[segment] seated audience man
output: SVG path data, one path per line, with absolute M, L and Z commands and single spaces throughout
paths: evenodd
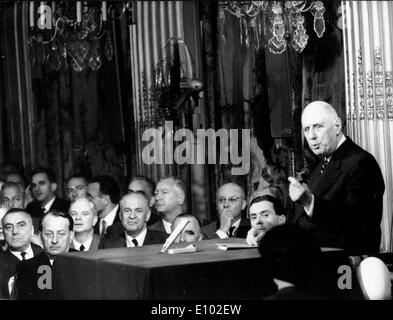
M 251 226 L 251 229 L 248 231 L 246 240 L 249 245 L 258 245 L 259 242 L 266 233 L 267 231 L 276 226 L 284 224 L 286 221 L 286 213 L 282 204 L 280 200 L 270 194 L 266 194 L 266 190 L 262 191 L 258 191 L 253 194 L 250 199 L 249 210 L 249 214 Z
M 22 188 L 24 192 L 25 206 L 31 202 L 33 201 L 33 199 L 30 188 L 30 185 L 26 186 L 26 182 L 25 178 L 21 173 L 15 172 L 10 172 L 6 177 L 6 182 L 13 182 L 19 184 Z
M 100 236 L 94 233 L 94 226 L 98 220 L 97 215 L 97 211 L 95 205 L 92 201 L 85 198 L 80 198 L 72 202 L 70 206 L 69 212 L 72 217 L 74 221 L 74 237 L 71 243 L 70 247 L 80 251 L 94 251 L 98 249 L 100 241 Z
M 37 230 L 39 226 L 39 220 L 43 215 L 51 210 L 57 210 L 67 212 L 69 207 L 69 203 L 62 199 L 56 196 L 57 185 L 56 181 L 55 176 L 51 170 L 44 168 L 38 168 L 32 172 L 30 180 L 31 184 L 31 190 L 34 200 L 26 206 L 26 210 L 32 216 L 35 229 Z
M 67 213 L 55 210 L 51 210 L 42 217 L 40 223 L 40 233 L 44 247 L 44 251 L 33 258 L 29 260 L 24 261 L 17 266 L 16 282 L 17 294 L 18 298 L 24 300 L 46 300 L 51 299 L 52 294 L 53 278 L 54 263 L 57 256 L 64 253 L 75 250 L 69 248 L 71 239 L 73 238 L 73 218 Z
M 186 220 L 188 221 L 187 225 L 184 228 L 177 238 L 176 238 L 174 242 L 176 243 L 189 242 L 201 241 L 203 239 L 203 235 L 201 232 L 201 224 L 198 218 L 190 214 L 184 213 L 182 213 L 176 217 L 171 226 L 172 233 L 182 220 Z
M 117 222 L 120 221 L 119 212 L 119 207 L 118 203 L 120 198 L 120 187 L 114 178 L 110 176 L 106 175 L 101 175 L 93 178 L 88 185 L 87 198 L 91 200 L 95 205 L 97 209 L 99 219 L 97 224 L 95 225 L 94 232 L 100 235 L 100 237 L 104 237 L 107 231 L 108 227 Z
M 235 183 L 227 183 L 218 188 L 216 203 L 218 213 L 219 221 L 215 221 L 208 225 L 202 228 L 202 233 L 209 239 L 219 238 L 223 239 L 231 237 L 246 238 L 248 230 L 250 229 L 250 224 L 246 219 L 242 217 L 242 210 L 244 210 L 246 206 L 245 194 L 243 189 Z
M 74 202 L 77 199 L 82 198 L 86 198 L 87 192 L 88 181 L 84 176 L 80 175 L 74 175 L 70 177 L 69 177 L 67 181 L 66 188 L 67 195 L 70 202 Z
M 150 212 L 149 201 L 143 193 L 135 192 L 137 193 L 130 193 L 124 196 L 123 197 L 120 202 L 120 215 L 122 224 L 125 231 L 123 233 L 120 237 L 114 238 L 103 238 L 101 244 L 101 248 L 131 247 L 135 247 L 152 244 L 164 243 L 167 237 L 167 234 L 159 231 L 149 230 L 147 227 L 147 222 L 150 217 Z
M 366 254 L 375 254 L 379 252 L 381 237 L 381 221 L 383 208 L 384 180 L 378 164 L 372 155 L 357 145 L 349 138 L 344 136 L 342 129 L 342 123 L 335 109 L 328 103 L 321 101 L 315 101 L 306 106 L 303 111 L 301 121 L 304 135 L 312 152 L 322 160 L 313 171 L 307 184 L 290 176 L 289 194 L 291 199 L 297 206 L 295 213 L 291 221 L 314 234 L 321 246 L 344 248 L 350 256 L 360 256 Z
M 24 192 L 23 188 L 20 184 L 13 182 L 5 182 L 1 188 L 0 194 L 0 198 L 1 206 L 6 208 L 9 209 L 15 208 L 24 209 L 24 205 L 25 201 L 24 196 Z
M 10 278 L 15 274 L 18 263 L 23 260 L 31 259 L 42 251 L 40 247 L 32 243 L 31 240 L 34 233 L 33 225 L 31 216 L 27 212 L 22 209 L 14 208 L 9 210 L 2 218 L 1 223 L 4 233 L 5 240 L 7 243 L 7 248 L 0 258 L 0 266 L 1 280 L 0 287 L 1 295 L 8 298 L 8 283 Z
M 172 176 L 160 179 L 158 183 L 154 194 L 155 196 L 155 206 L 158 212 L 162 217 L 161 219 L 149 227 L 152 230 L 154 230 L 168 233 L 169 235 L 171 232 L 171 225 L 174 220 L 177 216 L 183 212 L 183 208 L 182 207 L 185 202 L 186 196 L 185 188 L 183 182 L 179 178 Z
M 268 298 L 275 300 L 319 300 L 329 299 L 329 284 L 325 281 L 330 278 L 326 276 L 322 260 L 322 256 L 320 248 L 315 238 L 310 234 L 295 225 L 286 224 L 277 226 L 266 232 L 266 234 L 261 240 L 259 246 L 259 251 L 261 255 L 262 272 L 273 278 L 277 286 L 278 291 Z
M 129 184 L 127 193 L 138 192 L 142 192 L 146 196 L 149 201 L 149 206 L 151 210 L 151 214 L 150 218 L 147 223 L 148 226 L 156 222 L 162 218 L 155 213 L 154 202 L 154 192 L 156 184 L 155 184 L 154 180 L 148 177 L 140 175 L 132 177 Z M 125 231 L 120 220 L 109 227 L 108 226 L 107 231 L 105 237 L 117 237 Z

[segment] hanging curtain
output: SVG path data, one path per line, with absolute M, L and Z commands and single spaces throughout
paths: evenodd
M 393 183 L 392 169 L 393 165 L 392 151 L 393 143 L 393 91 L 392 68 L 393 61 L 392 46 L 393 3 L 388 1 L 343 1 L 344 34 L 346 83 L 346 103 L 348 134 L 354 141 L 374 155 L 380 166 L 385 180 L 384 208 L 381 226 L 382 230 L 381 251 L 392 251 Z
M 138 174 L 142 174 L 156 179 L 164 175 L 173 174 L 173 166 L 157 164 L 147 165 L 142 161 L 142 134 L 146 129 L 156 127 L 156 112 L 153 106 L 154 73 L 169 38 L 176 37 L 184 39 L 183 20 L 183 5 L 181 1 L 135 1 L 133 9 L 134 13 L 134 20 L 130 27 L 130 36 L 132 79 L 133 99 L 135 126 L 135 137 L 137 154 L 136 157 L 136 163 L 137 169 L 133 171 Z

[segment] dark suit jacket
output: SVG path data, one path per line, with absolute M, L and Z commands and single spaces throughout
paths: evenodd
M 19 300 L 48 300 L 52 299 L 52 292 L 54 275 L 55 265 L 56 261 L 53 266 L 51 265 L 48 257 L 44 251 L 33 258 L 28 260 L 23 261 L 17 265 L 16 282 L 15 284 L 17 292 L 17 296 Z M 38 284 L 44 284 L 45 288 L 40 288 Z M 70 248 L 69 252 L 75 252 L 76 250 Z M 50 269 L 42 269 L 43 265 L 49 268 Z M 46 282 L 47 279 L 53 282 L 50 284 Z M 52 272 L 49 276 L 48 272 Z M 45 280 L 42 280 L 44 276 Z
M 100 241 L 101 240 L 99 235 L 95 234 L 93 234 L 93 239 L 90 246 L 88 251 L 90 252 L 95 251 L 99 249 Z M 74 248 L 74 244 L 73 241 L 71 241 L 70 246 L 70 248 L 74 249 L 78 251 L 79 251 L 79 248 Z
M 220 227 L 219 221 L 215 221 L 203 227 L 202 228 L 202 232 L 204 236 L 205 239 L 216 239 L 220 237 L 216 234 L 216 232 Z M 238 238 L 246 238 L 247 236 L 247 232 L 250 230 L 251 226 L 248 220 L 242 217 L 239 226 L 239 227 L 235 232 L 235 236 Z
M 148 227 L 149 230 L 157 231 L 161 232 L 166 233 L 166 231 L 163 223 L 162 218 L 160 219 L 153 224 L 149 226 Z
M 120 206 L 118 206 L 118 208 L 116 212 L 115 219 L 114 217 L 113 223 L 112 225 L 120 221 Z M 99 232 L 100 218 L 95 225 L 94 228 L 94 233 L 99 235 Z M 107 234 L 108 230 L 111 226 L 107 226 L 106 231 Z
M 32 215 L 35 232 L 37 232 L 39 228 L 39 222 L 41 217 L 43 213 L 42 214 L 41 202 L 35 200 L 31 202 L 26 206 L 26 211 Z M 69 202 L 62 199 L 56 196 L 54 201 L 51 206 L 49 210 L 58 210 L 64 212 L 68 212 L 69 206 Z
M 356 255 L 379 252 L 381 233 L 380 224 L 382 216 L 383 203 L 382 199 L 384 191 L 384 181 L 379 166 L 373 156 L 348 139 L 335 151 L 323 174 L 320 174 L 322 160 L 312 173 L 308 185 L 315 198 L 313 213 L 311 220 L 306 214 L 302 208 L 298 207 L 292 221 L 312 232 L 322 246 L 344 247 L 350 255 Z
M 100 246 L 100 249 L 126 247 L 126 237 L 124 231 L 121 236 L 116 238 L 102 238 Z M 148 229 L 147 232 L 143 245 L 160 244 L 165 242 L 168 236 L 168 234 L 162 232 L 151 230 Z
M 0 292 L 1 290 L 0 296 L 3 296 L 5 298 L 9 298 L 8 283 L 9 279 L 16 273 L 17 266 L 21 261 L 15 255 L 11 253 L 9 249 L 7 249 L 0 258 L 0 271 L 1 275 L 0 282 Z M 34 244 L 31 244 L 32 250 L 35 257 L 44 250 L 42 248 Z

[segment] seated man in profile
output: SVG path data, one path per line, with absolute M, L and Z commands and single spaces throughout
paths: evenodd
M 249 213 L 251 228 L 248 232 L 246 241 L 250 245 L 258 245 L 259 242 L 266 233 L 269 230 L 276 226 L 284 224 L 286 221 L 286 213 L 282 204 L 280 200 L 273 196 L 262 191 L 263 192 L 258 191 L 251 196 L 249 208 Z
M 235 183 L 226 183 L 219 188 L 217 192 L 216 203 L 218 213 L 219 221 L 215 221 L 208 225 L 202 228 L 202 233 L 209 239 L 215 239 L 219 238 L 224 239 L 231 237 L 246 238 L 250 225 L 246 218 L 242 218 L 242 212 L 246 207 L 247 203 L 245 199 L 244 189 Z
M 66 252 L 75 250 L 69 248 L 70 242 L 73 237 L 73 219 L 68 213 L 64 213 L 56 210 L 52 210 L 47 213 L 41 218 L 40 225 L 41 236 L 44 247 L 44 251 L 33 258 L 29 260 L 23 261 L 17 266 L 16 281 L 17 295 L 18 299 L 27 300 L 47 300 L 52 298 L 52 287 L 54 263 L 57 256 Z
M 120 202 L 120 217 L 124 230 L 124 231 L 119 237 L 109 238 L 102 238 L 100 248 L 104 249 L 108 248 L 129 247 L 136 247 L 146 245 L 164 243 L 167 237 L 167 234 L 159 231 L 151 230 L 147 229 L 147 222 L 150 217 L 150 212 L 149 201 L 143 193 L 136 192 L 124 195 Z
M 72 202 L 70 206 L 69 213 L 72 217 L 74 221 L 74 237 L 72 241 L 70 247 L 80 251 L 93 251 L 98 250 L 100 241 L 100 236 L 94 233 L 94 227 L 98 220 L 97 214 L 97 210 L 94 203 L 86 198 L 80 198 Z
M 198 218 L 190 214 L 183 213 L 183 214 L 178 215 L 173 222 L 171 227 L 172 231 L 172 233 L 182 220 L 188 220 L 187 224 L 179 235 L 175 240 L 174 242 L 176 243 L 189 242 L 201 241 L 203 239 L 203 235 L 201 232 L 201 224 Z

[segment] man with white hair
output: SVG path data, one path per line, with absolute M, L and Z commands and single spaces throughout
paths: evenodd
M 378 253 L 381 237 L 380 225 L 383 205 L 384 181 L 379 167 L 374 157 L 343 135 L 341 121 L 332 105 L 322 101 L 315 101 L 306 106 L 302 115 L 302 129 L 311 151 L 321 159 L 320 163 L 313 171 L 307 184 L 290 177 L 289 196 L 298 206 L 292 222 L 298 223 L 303 228 L 311 231 L 322 246 L 344 247 L 348 254 L 353 256 Z
M 178 178 L 173 176 L 169 176 L 161 179 L 158 183 L 154 194 L 155 198 L 155 206 L 158 213 L 163 217 L 155 223 L 150 226 L 149 225 L 149 229 L 162 232 L 171 233 L 171 225 L 174 220 L 177 216 L 183 212 L 183 208 L 182 207 L 185 201 L 186 197 L 185 188 L 183 182 Z
M 70 247 L 80 251 L 94 251 L 99 248 L 100 240 L 100 236 L 94 233 L 94 227 L 98 220 L 97 214 L 97 210 L 95 204 L 90 200 L 86 198 L 77 198 L 70 206 L 69 213 L 74 221 L 74 237 L 70 245 Z

